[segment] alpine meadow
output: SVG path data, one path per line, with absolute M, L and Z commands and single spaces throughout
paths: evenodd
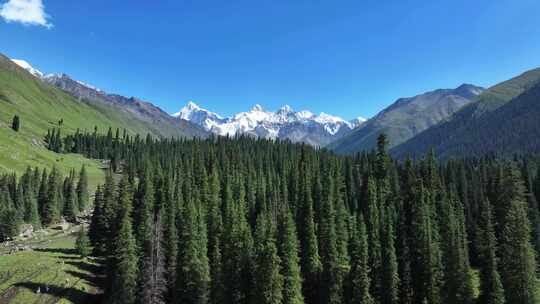
M 171 2 L 20 0 L 0 0 L 0 303 L 135 304 L 540 304 L 540 55 L 540 29 L 536 25 L 540 2 L 525 0 L 505 2 L 455 0 L 451 3 L 414 1 L 239 1 L 232 3 L 211 0 Z

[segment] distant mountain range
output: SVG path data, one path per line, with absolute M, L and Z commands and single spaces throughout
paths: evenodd
M 301 142 L 320 147 L 327 147 L 343 155 L 371 149 L 375 146 L 377 136 L 384 132 L 388 136 L 392 154 L 400 159 L 408 156 L 419 157 L 432 147 L 439 157 L 445 159 L 453 157 L 480 156 L 487 153 L 509 156 L 513 154 L 540 152 L 540 68 L 532 70 L 487 89 L 469 84 L 464 84 L 454 89 L 440 89 L 407 98 L 401 98 L 369 120 L 361 118 L 349 121 L 323 113 L 316 115 L 309 111 L 295 111 L 286 105 L 274 112 L 265 110 L 258 104 L 250 110 L 225 118 L 190 102 L 177 113 L 170 115 L 150 103 L 136 98 L 110 94 L 83 82 L 75 80 L 64 74 L 45 74 L 34 68 L 26 60 L 11 60 L 41 82 L 59 88 L 87 104 L 94 107 L 107 119 L 128 127 L 135 132 L 148 132 L 165 137 L 205 137 L 211 134 L 232 136 L 242 134 L 271 139 L 286 139 L 296 142 Z M 23 92 L 19 92 L 15 89 L 0 91 L 0 99 L 13 100 L 13 91 L 22 96 Z M 6 72 L 13 68 L 3 63 L 3 67 Z M 24 79 L 28 91 L 34 88 Z M 10 78 L 5 78 L 11 86 Z M 50 98 L 43 95 L 41 99 Z
M 323 146 L 347 134 L 367 120 L 361 117 L 351 121 L 346 121 L 341 118 L 324 113 L 316 115 L 309 111 L 305 110 L 297 112 L 287 105 L 274 112 L 264 110 L 258 103 L 250 111 L 239 113 L 231 117 L 225 118 L 215 113 L 200 107 L 193 102 L 189 103 L 173 116 L 196 124 L 208 131 L 221 136 L 232 136 L 243 134 L 270 139 L 287 139 L 293 142 L 303 142 L 315 146 Z
M 76 80 L 65 74 L 45 74 L 40 71 L 24 60 L 12 59 L 12 61 L 40 80 L 64 90 L 79 99 L 97 105 L 107 105 L 147 123 L 150 130 L 157 134 L 168 137 L 183 135 L 203 137 L 213 134 L 224 136 L 247 135 L 270 139 L 287 139 L 293 142 L 303 142 L 315 146 L 324 146 L 347 134 L 367 120 L 361 117 L 347 122 L 341 118 L 324 113 L 316 115 L 309 111 L 294 112 L 289 106 L 285 106 L 275 112 L 266 111 L 259 105 L 254 106 L 249 112 L 242 112 L 228 118 L 224 118 L 217 114 L 201 108 L 191 101 L 177 113 L 170 115 L 151 103 L 143 101 L 135 97 L 125 97 L 120 95 L 108 93 L 84 82 Z
M 376 140 L 380 133 L 385 133 L 388 137 L 391 148 L 404 142 L 425 130 L 435 125 L 450 116 L 464 106 L 470 103 L 480 94 L 484 91 L 484 88 L 468 84 L 464 84 L 454 89 L 439 89 L 409 98 L 401 98 L 375 116 L 359 128 L 328 146 L 339 154 L 348 154 L 374 148 L 376 144 Z
M 540 153 L 540 68 L 523 73 L 516 77 L 493 86 L 481 94 L 471 103 L 438 125 L 428 129 L 390 151 L 396 156 L 402 158 L 409 156 L 420 157 L 431 147 L 438 157 L 443 159 L 491 154 L 510 157 L 515 154 L 534 153 Z

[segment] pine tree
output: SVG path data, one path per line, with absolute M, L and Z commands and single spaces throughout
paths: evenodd
M 89 200 L 88 185 L 88 178 L 85 165 L 83 165 L 80 171 L 76 190 L 77 194 L 78 210 L 81 211 L 85 211 L 88 205 Z
M 319 281 L 322 270 L 322 264 L 320 259 L 317 238 L 315 231 L 315 224 L 310 175 L 303 165 L 300 174 L 302 178 L 300 182 L 299 197 L 298 223 L 301 254 L 300 262 L 304 280 L 302 289 L 305 297 L 306 303 L 311 304 L 319 303 Z
M 489 201 L 485 200 L 482 205 L 480 217 L 478 221 L 477 235 L 476 239 L 477 241 L 477 251 L 479 255 L 478 259 L 480 264 L 480 295 L 478 301 L 479 304 L 501 304 L 505 303 L 503 288 L 498 270 L 498 259 L 496 255 L 497 247 L 492 219 L 491 207 Z
M 225 292 L 227 298 L 225 303 L 247 303 L 252 289 L 252 267 L 253 241 L 250 228 L 246 217 L 247 213 L 246 209 L 244 184 L 242 179 L 237 178 L 231 183 L 234 185 L 233 198 L 231 202 L 226 204 L 225 221 L 225 228 L 223 249 Z
M 109 293 L 108 303 L 123 304 L 132 304 L 136 302 L 137 283 L 138 273 L 138 264 L 135 239 L 133 235 L 131 220 L 129 213 L 125 212 L 119 225 L 119 232 L 115 240 L 116 245 L 116 249 L 114 253 L 115 259 L 115 264 L 114 271 L 112 275 L 112 286 Z
M 365 196 L 366 216 L 365 216 L 368 235 L 369 251 L 369 261 L 372 272 L 371 291 L 374 298 L 378 301 L 380 301 L 382 293 L 382 261 L 381 238 L 380 231 L 381 233 L 380 214 L 380 205 L 377 199 L 376 186 L 373 178 L 368 177 L 367 184 L 367 188 Z
M 153 212 L 155 204 L 154 189 L 154 185 L 151 174 L 148 168 L 147 168 L 142 176 L 141 176 L 134 202 L 133 215 L 133 221 L 135 228 L 136 226 L 135 237 L 137 241 L 137 247 L 139 250 L 139 256 L 141 257 L 149 251 L 152 227 L 153 216 Z
M 103 188 L 102 201 L 103 231 L 103 239 L 105 242 L 105 253 L 110 255 L 110 254 L 115 252 L 116 243 L 116 237 L 120 230 L 118 224 L 119 216 L 117 212 L 119 208 L 120 199 L 127 201 L 128 197 L 120 197 L 117 193 L 117 187 L 111 172 L 110 170 L 106 173 L 105 182 Z M 119 193 L 126 193 L 127 184 L 123 183 L 124 187 Z M 131 224 L 131 218 L 130 221 L 130 226 Z
M 167 291 L 165 299 L 169 302 L 175 302 L 176 298 L 175 297 L 176 278 L 177 272 L 178 248 L 178 243 L 177 214 L 180 208 L 179 201 L 179 197 L 180 193 L 174 194 L 169 183 L 173 182 L 168 177 L 166 185 L 168 192 L 165 206 L 164 223 L 164 249 L 167 287 Z
M 398 266 L 394 243 L 394 236 L 393 219 L 390 212 L 386 211 L 382 217 L 384 224 L 381 235 L 382 264 L 381 285 L 384 292 L 381 296 L 381 303 L 390 304 L 398 303 L 399 297 L 399 283 Z
M 24 222 L 32 224 L 35 228 L 39 228 L 41 226 L 38 208 L 36 192 L 32 183 L 30 175 L 27 170 L 26 178 L 23 185 L 24 185 L 23 204 L 24 218 Z
M 261 213 L 258 218 L 255 235 L 254 270 L 254 303 L 269 304 L 281 304 L 283 297 L 282 291 L 283 287 L 283 276 L 280 272 L 281 259 L 278 255 L 274 234 L 274 226 L 270 219 L 265 213 Z
M 64 199 L 64 203 L 63 214 L 68 221 L 75 221 L 76 217 L 78 214 L 78 204 L 76 200 L 77 196 L 75 191 L 75 187 L 73 183 L 72 178 L 68 177 L 69 178 L 66 178 L 67 187 L 66 192 Z
M 48 178 L 47 171 L 48 170 L 44 169 L 41 178 L 38 193 L 38 210 L 42 224 L 44 221 L 46 211 L 45 208 L 48 204 L 48 187 L 47 189 L 48 183 L 47 184 Z
M 508 303 L 536 303 L 537 299 L 536 290 L 536 263 L 533 249 L 530 240 L 530 225 L 527 216 L 525 203 L 522 201 L 512 201 L 505 218 L 504 225 L 501 232 L 501 245 L 500 249 L 501 263 L 501 275 L 505 293 L 505 297 Z
M 463 303 L 465 304 L 473 302 L 473 292 L 471 282 L 470 269 L 467 250 L 468 250 L 464 220 L 464 215 L 460 203 L 456 201 L 453 195 L 444 193 L 441 199 L 442 211 L 441 230 L 442 240 L 441 244 L 444 264 L 444 277 L 443 294 L 445 303 Z
M 179 237 L 182 247 L 179 253 L 178 270 L 179 271 L 177 279 L 178 285 L 177 289 L 179 302 L 186 303 L 204 304 L 208 302 L 210 278 L 206 248 L 205 244 L 202 244 L 204 230 L 202 230 L 200 214 L 198 209 L 192 199 L 186 201 L 183 209 L 182 220 L 182 224 Z
M 155 214 L 155 219 L 152 226 L 152 236 L 151 234 L 149 253 L 143 257 L 143 269 L 141 274 L 142 284 L 142 288 L 140 298 L 143 303 L 154 304 L 160 304 L 165 303 L 165 297 L 167 289 L 167 283 L 165 277 L 165 266 L 163 242 L 163 226 L 162 221 L 163 213 L 163 209 Z
M 45 199 L 43 202 L 42 221 L 44 225 L 49 225 L 59 220 L 60 214 L 58 207 L 59 203 L 59 178 L 57 170 L 55 166 L 48 178 L 46 189 L 47 190 Z
M 18 115 L 14 115 L 12 122 L 12 129 L 16 132 L 18 132 L 20 128 L 20 119 Z
M 321 285 L 323 289 L 323 303 L 334 304 L 341 303 L 343 300 L 342 296 L 343 272 L 340 263 L 337 245 L 337 238 L 335 222 L 336 216 L 334 206 L 335 197 L 334 180 L 331 172 L 326 172 L 324 181 L 325 187 L 325 191 L 323 191 L 322 211 L 320 217 L 319 237 L 320 251 L 323 264 L 323 269 Z
M 222 246 L 223 222 L 221 211 L 220 182 L 217 169 L 214 165 L 211 170 L 209 184 L 208 210 L 207 215 L 208 237 L 208 255 L 211 280 L 210 299 L 210 303 L 218 304 L 223 302 L 225 300 L 224 289 L 224 285 L 222 253 Z
M 278 240 L 277 244 L 278 248 L 278 252 L 281 259 L 281 272 L 284 279 L 283 286 L 283 304 L 300 304 L 304 303 L 304 300 L 302 292 L 302 282 L 300 266 L 299 251 L 299 244 L 296 233 L 296 227 L 289 208 L 284 207 L 280 214 L 278 225 Z
M 411 223 L 412 227 L 411 240 L 412 274 L 414 293 L 414 303 L 422 303 L 424 302 L 436 304 L 440 303 L 441 268 L 439 256 L 439 245 L 434 236 L 431 210 L 430 207 L 423 185 L 420 185 L 416 195 L 417 200 L 413 206 Z
M 375 303 L 370 293 L 370 272 L 368 248 L 368 242 L 366 228 L 362 214 L 360 215 L 351 239 L 351 269 L 349 275 L 351 290 L 351 303 L 367 304 L 371 304 Z
M 106 229 L 107 225 L 103 209 L 104 205 L 103 194 L 100 186 L 98 186 L 95 193 L 94 202 L 94 208 L 89 229 L 89 237 L 93 247 L 93 253 L 97 256 L 101 256 L 106 255 L 107 251 Z
M 86 258 L 91 252 L 90 241 L 84 227 L 84 225 L 79 232 L 76 241 L 75 247 L 77 252 L 82 258 Z

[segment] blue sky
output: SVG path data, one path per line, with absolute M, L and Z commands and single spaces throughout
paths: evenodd
M 334 114 L 349 119 L 359 116 L 371 117 L 399 97 L 410 96 L 433 89 L 455 87 L 465 82 L 485 86 L 489 86 L 540 65 L 540 28 L 538 24 L 539 0 L 468 0 L 334 1 L 256 0 L 211 1 L 201 0 L 147 1 L 108 0 L 104 1 L 22 0 L 0 0 L 1 4 L 15 10 L 0 12 L 0 51 L 8 56 L 27 60 L 35 67 L 47 73 L 62 72 L 107 91 L 149 100 L 172 114 L 190 100 L 224 115 L 246 110 L 256 103 L 273 110 L 286 103 L 298 110 L 303 109 Z

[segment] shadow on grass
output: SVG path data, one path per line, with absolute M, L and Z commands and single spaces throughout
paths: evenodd
M 35 248 L 37 249 L 33 249 L 38 252 L 57 253 L 65 254 L 70 255 L 76 255 L 77 253 L 77 251 L 75 249 L 71 248 Z
M 83 261 L 66 261 L 66 264 L 74 266 L 78 269 L 82 271 L 88 272 L 97 275 L 101 274 L 103 272 L 103 268 L 99 265 L 93 264 Z
M 56 257 L 59 259 L 68 260 L 79 260 L 81 259 L 80 256 L 72 256 L 62 255 L 64 256 L 60 256 Z
M 72 276 L 83 280 L 89 285 L 94 286 L 92 287 L 102 288 L 103 284 L 103 278 L 99 276 L 89 274 L 77 271 L 73 271 L 69 270 L 70 271 L 66 271 L 66 273 Z
M 46 294 L 54 296 L 56 298 L 60 299 L 62 298 L 74 303 L 102 303 L 102 296 L 100 295 L 92 294 L 85 291 L 74 288 L 68 287 L 64 287 L 56 285 L 49 285 L 41 284 L 30 282 L 22 282 L 14 285 L 21 288 L 25 288 L 35 293 L 39 289 L 41 294 Z

